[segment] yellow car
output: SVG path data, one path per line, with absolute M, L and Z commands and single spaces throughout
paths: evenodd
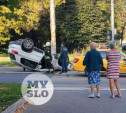
M 74 58 L 74 62 L 75 62 L 73 65 L 73 69 L 76 71 L 84 71 L 85 70 L 85 66 L 83 66 L 83 64 L 84 56 L 82 56 Z M 106 53 L 108 50 L 109 49 L 98 49 L 99 53 L 100 52 L 103 59 L 103 67 L 101 69 L 101 73 L 105 73 L 106 71 L 107 66 Z M 126 73 L 126 54 L 122 52 L 121 51 L 120 64 L 120 73 Z

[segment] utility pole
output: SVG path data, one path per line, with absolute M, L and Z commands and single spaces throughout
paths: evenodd
M 50 0 L 50 23 L 51 37 L 51 53 L 52 55 L 56 54 L 56 28 L 55 15 L 55 5 L 54 0 Z
M 114 23 L 114 0 L 111 0 L 111 25 L 112 37 L 111 41 L 115 42 L 114 41 L 114 26 L 115 28 Z

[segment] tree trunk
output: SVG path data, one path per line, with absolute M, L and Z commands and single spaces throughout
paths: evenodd
M 122 45 L 123 37 L 124 33 L 124 29 L 126 28 L 122 27 L 121 39 L 121 47 Z
M 51 37 L 51 54 L 56 54 L 56 30 L 55 17 L 55 7 L 54 0 L 50 0 L 50 23 Z
M 121 37 L 121 46 L 122 48 L 122 43 L 123 39 Z

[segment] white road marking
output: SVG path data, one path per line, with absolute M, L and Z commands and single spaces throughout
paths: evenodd
M 82 87 L 54 87 L 54 90 L 59 91 L 79 91 L 90 90 L 90 88 Z M 109 91 L 111 90 L 107 87 L 104 87 L 99 90 L 103 91 Z M 126 88 L 121 88 L 123 89 L 119 89 L 122 91 L 126 91 Z M 114 90 L 116 90 L 115 88 Z M 96 90 L 96 89 L 95 88 L 95 90 Z

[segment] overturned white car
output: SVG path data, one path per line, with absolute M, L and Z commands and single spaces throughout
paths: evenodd
M 24 39 L 20 39 L 16 41 L 12 41 L 9 43 L 9 47 L 8 52 L 10 56 L 11 61 L 21 66 L 25 69 L 25 68 L 30 70 L 41 71 L 45 71 L 44 66 L 45 68 L 44 64 L 45 65 L 43 61 L 44 61 L 45 51 L 37 48 L 35 46 L 34 48 L 34 43 L 32 39 L 28 38 Z M 59 56 L 57 55 L 52 55 L 52 58 L 51 63 L 53 67 L 54 70 L 61 70 L 61 67 L 58 62 L 59 58 Z M 68 70 L 73 70 L 72 65 L 70 62 L 68 65 Z

